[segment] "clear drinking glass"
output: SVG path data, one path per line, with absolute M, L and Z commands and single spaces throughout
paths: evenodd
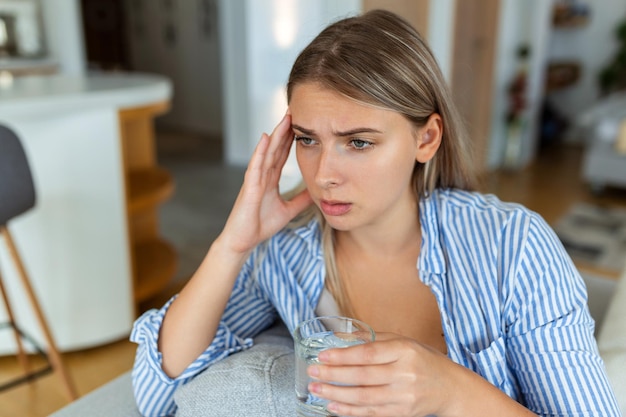
M 303 417 L 335 416 L 326 409 L 328 401 L 319 398 L 309 392 L 308 386 L 312 379 L 306 374 L 309 365 L 319 363 L 318 354 L 325 349 L 334 348 L 342 348 L 374 341 L 376 335 L 370 326 L 358 320 L 346 317 L 334 316 L 323 316 L 299 323 L 294 332 L 295 356 L 296 357 L 295 388 L 297 399 L 297 415 Z

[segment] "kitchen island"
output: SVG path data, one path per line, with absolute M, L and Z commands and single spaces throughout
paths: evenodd
M 176 256 L 172 247 L 158 236 L 157 206 L 172 195 L 174 184 L 168 172 L 157 166 L 154 141 L 153 118 L 168 110 L 172 89 L 169 79 L 149 74 L 121 73 L 80 76 L 51 75 L 16 77 L 8 84 L 0 85 L 0 123 L 14 130 L 22 140 L 33 174 L 37 198 L 36 207 L 8 224 L 60 349 L 66 351 L 91 347 L 126 337 L 138 312 L 138 304 L 161 290 L 175 274 Z M 10 260 L 4 242 L 0 241 L 0 271 L 4 277 L 21 325 L 38 340 L 42 338 Z M 10 332 L 0 332 L 0 353 L 12 353 L 15 348 Z M 6 321 L 4 310 L 0 310 L 0 321 Z

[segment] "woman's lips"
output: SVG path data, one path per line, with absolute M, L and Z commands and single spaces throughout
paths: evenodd
M 325 215 L 334 216 L 340 216 L 350 211 L 352 205 L 349 203 L 338 202 L 322 200 L 320 202 L 320 208 Z

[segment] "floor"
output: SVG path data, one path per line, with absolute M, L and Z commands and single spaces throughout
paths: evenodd
M 221 163 L 222 148 L 219 141 L 192 135 L 180 135 L 173 132 L 159 131 L 158 142 L 160 163 L 173 173 L 177 186 L 175 196 L 161 207 L 161 233 L 178 248 L 180 259 L 179 269 L 169 288 L 160 296 L 141 306 L 142 310 L 160 305 L 181 287 L 199 263 L 211 242 L 218 234 L 225 221 L 243 178 L 244 169 L 226 166 Z M 593 195 L 580 179 L 581 148 L 573 146 L 556 146 L 543 151 L 531 166 L 520 172 L 497 172 L 485 178 L 482 191 L 494 193 L 504 200 L 519 202 L 538 212 L 551 224 L 577 201 L 626 205 L 626 190 L 609 189 L 603 195 Z M 136 347 L 126 339 L 108 345 L 63 355 L 82 396 L 131 368 Z M 68 403 L 55 375 L 49 375 L 31 384 L 0 393 L 0 417 L 43 417 Z M 17 368 L 12 358 L 0 358 L 0 382 Z

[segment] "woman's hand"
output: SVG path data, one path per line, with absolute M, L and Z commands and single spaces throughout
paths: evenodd
M 320 353 L 319 358 L 321 364 L 310 366 L 308 370 L 310 376 L 318 381 L 311 383 L 309 388 L 317 396 L 330 400 L 329 410 L 341 416 L 423 416 L 440 413 L 452 394 L 454 387 L 451 376 L 457 366 L 441 353 L 407 338 L 392 334 L 378 333 L 377 341 L 342 349 L 330 349 Z
M 345 348 L 329 349 L 319 354 L 320 365 L 313 365 L 308 368 L 309 375 L 317 380 L 309 385 L 310 391 L 319 397 L 330 400 L 328 410 L 342 416 L 369 416 L 420 417 L 434 415 L 441 417 L 465 417 L 490 415 L 523 417 L 536 416 L 476 373 L 455 363 L 436 350 L 405 337 L 388 333 L 377 333 L 375 342 Z
M 306 189 L 289 201 L 285 201 L 280 195 L 278 187 L 282 169 L 289 155 L 289 151 L 293 141 L 293 134 L 291 128 L 291 117 L 288 112 L 269 136 L 264 133 L 254 152 L 247 169 L 242 187 L 229 216 L 221 236 L 222 242 L 233 251 L 239 253 L 245 253 L 280 230 L 299 213 L 311 204 L 311 199 Z
M 232 292 L 233 285 L 249 252 L 259 243 L 275 234 L 300 212 L 312 202 L 306 190 L 288 202 L 281 198 L 278 187 L 281 171 L 287 159 L 293 140 L 290 114 L 286 115 L 270 135 L 263 134 L 250 161 L 241 189 L 222 232 L 213 244 L 199 268 L 170 306 L 164 318 L 159 337 L 159 349 L 163 355 L 162 368 L 169 377 L 177 377 L 208 347 L 214 338 L 220 321 Z

